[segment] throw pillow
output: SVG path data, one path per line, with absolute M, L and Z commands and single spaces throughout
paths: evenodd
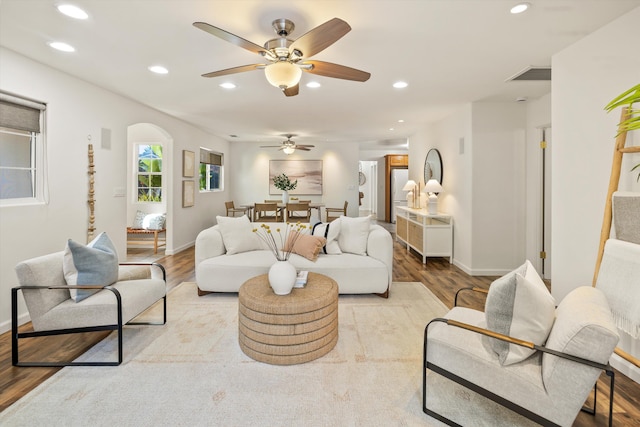
M 341 250 L 345 252 L 366 256 L 367 244 L 370 228 L 370 216 L 354 218 L 345 216 L 340 216 L 340 234 L 338 240 Z
M 541 345 L 545 343 L 553 325 L 555 317 L 555 301 L 542 280 L 531 263 L 527 260 L 524 264 L 513 271 L 494 281 L 490 286 L 485 307 L 485 313 L 488 329 L 515 338 Z M 490 339 L 491 346 L 498 355 L 500 363 L 505 366 L 519 362 L 524 360 L 533 354 L 535 350 L 495 339 Z
M 138 210 L 136 213 L 133 223 L 132 228 L 137 229 L 144 229 L 144 220 L 147 214 L 144 212 Z
M 233 254 L 262 249 L 259 238 L 254 232 L 249 218 L 245 215 L 238 217 L 231 217 L 217 216 L 216 218 L 223 241 L 223 243 L 229 255 Z
M 312 235 L 326 238 L 326 243 L 323 249 L 323 254 L 334 255 L 340 255 L 342 252 L 338 242 L 338 238 L 341 227 L 340 220 L 338 219 L 328 223 L 322 223 L 320 222 L 315 224 L 312 229 Z
M 116 249 L 107 234 L 103 232 L 86 246 L 69 239 L 65 248 L 63 258 L 63 272 L 67 285 L 73 286 L 88 285 L 95 285 L 106 286 L 115 283 L 118 279 L 119 266 Z M 70 289 L 71 298 L 76 302 L 82 301 L 99 290 L 87 289 Z
M 317 259 L 320 252 L 326 243 L 326 239 L 324 237 L 314 236 L 306 234 L 302 234 L 294 231 L 289 236 L 285 245 L 284 250 L 297 254 L 315 262 Z
M 160 230 L 165 228 L 166 220 L 166 213 L 157 213 L 153 214 L 148 214 L 144 217 L 143 224 L 143 228 L 147 230 Z
M 135 216 L 132 227 L 134 229 L 157 230 L 164 229 L 166 224 L 166 213 L 156 213 L 148 214 L 144 212 L 138 210 Z

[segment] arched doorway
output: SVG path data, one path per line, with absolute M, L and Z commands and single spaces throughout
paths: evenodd
M 138 211 L 144 212 L 149 214 L 166 213 L 166 246 L 155 255 L 160 256 L 173 253 L 172 200 L 174 196 L 172 192 L 173 168 L 173 140 L 170 134 L 160 127 L 151 123 L 137 123 L 127 127 L 127 159 L 126 222 L 128 226 L 132 225 Z M 150 188 L 147 194 L 145 188 L 141 188 L 139 181 L 139 160 L 140 152 L 145 150 L 153 153 L 154 163 L 161 166 L 161 174 L 157 173 L 157 166 L 154 166 L 154 172 L 153 183 L 146 183 Z M 151 254 L 153 254 L 152 243 L 143 247 L 151 247 Z

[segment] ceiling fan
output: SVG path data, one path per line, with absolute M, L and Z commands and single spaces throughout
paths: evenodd
M 293 32 L 295 26 L 292 21 L 283 18 L 272 21 L 272 25 L 278 37 L 267 41 L 263 47 L 242 38 L 219 28 L 203 22 L 192 23 L 195 27 L 245 49 L 263 56 L 269 63 L 245 65 L 203 74 L 202 77 L 215 77 L 260 69 L 264 69 L 266 77 L 270 84 L 281 89 L 286 96 L 296 96 L 299 91 L 299 82 L 303 71 L 314 74 L 329 77 L 364 82 L 370 78 L 370 73 L 338 64 L 308 59 L 316 54 L 327 48 L 351 30 L 349 24 L 338 18 L 334 18 L 316 27 L 295 40 L 286 38 Z
M 288 138 L 286 141 L 282 141 L 281 145 L 277 146 L 276 145 L 272 146 L 261 146 L 261 148 L 278 148 L 288 155 L 293 153 L 296 149 L 304 151 L 310 151 L 310 147 L 311 148 L 316 146 L 312 145 L 296 144 L 291 138 L 296 135 L 289 134 L 284 136 Z

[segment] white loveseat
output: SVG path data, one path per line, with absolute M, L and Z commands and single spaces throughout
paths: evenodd
M 379 225 L 370 223 L 366 240 L 366 256 L 345 252 L 334 255 L 320 253 L 316 261 L 312 261 L 302 256 L 292 253 L 289 260 L 297 269 L 320 273 L 332 278 L 338 283 L 340 294 L 354 294 L 375 293 L 387 298 L 392 277 L 393 241 L 389 232 Z M 199 296 L 211 292 L 237 292 L 244 282 L 255 276 L 268 273 L 269 268 L 275 261 L 275 256 L 265 245 L 259 250 L 252 250 L 239 253 L 228 254 L 219 224 L 201 231 L 196 239 L 195 248 L 196 279 Z M 262 223 L 251 223 L 251 228 L 259 228 Z M 275 223 L 270 223 L 271 228 L 277 227 Z M 331 227 L 337 229 L 333 221 Z

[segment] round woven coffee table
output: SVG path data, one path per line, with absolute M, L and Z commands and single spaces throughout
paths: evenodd
M 324 275 L 309 272 L 307 285 L 303 288 L 294 288 L 289 295 L 280 296 L 275 294 L 269 284 L 267 275 L 257 276 L 244 283 L 239 290 L 239 344 L 244 353 L 255 360 L 271 364 L 284 365 L 298 364 L 314 360 L 326 354 L 334 348 L 338 339 L 338 286 L 334 280 Z

